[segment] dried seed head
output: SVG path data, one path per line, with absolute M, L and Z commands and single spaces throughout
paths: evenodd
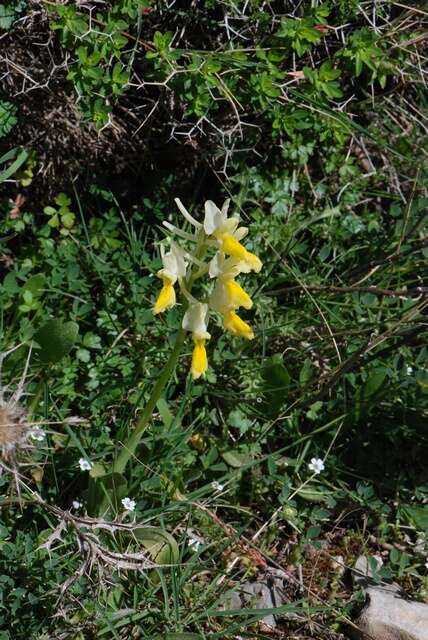
M 15 389 L 12 393 L 8 392 L 8 388 L 3 386 L 1 382 L 1 375 L 3 360 L 11 353 L 21 345 L 6 352 L 0 353 L 0 455 L 5 458 L 12 457 L 16 449 L 20 447 L 24 442 L 27 433 L 31 426 L 28 420 L 25 412 L 19 402 L 24 392 L 24 387 L 28 370 L 31 353 L 31 347 L 29 352 L 23 373 Z
M 13 453 L 15 449 L 21 445 L 29 428 L 23 408 L 17 404 L 0 402 L 0 449 L 3 457 L 8 457 Z

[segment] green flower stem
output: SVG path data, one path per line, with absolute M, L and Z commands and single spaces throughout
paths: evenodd
M 119 455 L 113 465 L 113 471 L 117 473 L 123 473 L 129 460 L 133 455 L 151 419 L 155 407 L 163 391 L 173 374 L 185 339 L 185 332 L 183 328 L 180 328 L 177 334 L 174 347 L 152 391 L 149 399 L 134 429 Z

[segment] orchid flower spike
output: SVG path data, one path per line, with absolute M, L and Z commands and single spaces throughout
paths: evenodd
M 239 223 L 239 217 L 235 216 L 228 218 L 227 215 L 229 204 L 227 199 L 220 211 L 213 201 L 206 201 L 205 206 L 204 231 L 209 236 L 214 236 L 217 241 L 219 246 L 224 253 L 237 259 L 245 264 L 248 271 L 254 271 L 258 273 L 261 270 L 262 264 L 261 260 L 254 254 L 248 251 L 240 242 L 248 233 L 248 229 L 244 227 L 238 227 Z
M 261 260 L 240 243 L 249 231 L 244 227 L 239 227 L 239 216 L 228 216 L 229 200 L 220 209 L 210 200 L 205 203 L 205 215 L 202 223 L 191 215 L 180 200 L 176 197 L 175 202 L 184 219 L 193 228 L 184 230 L 165 220 L 163 224 L 170 233 L 184 242 L 183 248 L 171 241 L 170 250 L 166 253 L 161 243 L 162 269 L 157 272 L 157 276 L 162 280 L 162 288 L 153 309 L 153 314 L 158 314 L 176 305 L 175 283 L 179 282 L 181 294 L 187 299 L 187 307 L 182 322 L 182 328 L 192 334 L 194 344 L 191 365 L 191 374 L 195 380 L 205 375 L 208 368 L 208 360 L 205 345 L 210 336 L 207 330 L 210 310 L 223 315 L 223 327 L 235 336 L 242 337 L 250 340 L 254 338 L 253 329 L 236 313 L 240 308 L 251 309 L 254 303 L 249 295 L 236 280 L 241 273 L 260 272 L 262 265 Z M 206 302 L 197 300 L 191 293 L 193 286 L 206 275 L 215 281 L 210 294 L 207 292 Z M 215 255 L 211 253 L 213 246 L 216 250 Z M 203 284 L 200 290 L 206 290 Z
M 174 306 L 176 302 L 176 297 L 174 285 L 179 278 L 184 278 L 186 275 L 187 264 L 183 250 L 175 243 L 171 242 L 170 252 L 164 253 L 163 245 L 161 245 L 161 253 L 163 268 L 157 272 L 157 276 L 162 279 L 163 285 L 153 309 L 153 314 L 158 314 Z
M 190 304 L 183 318 L 182 327 L 187 331 L 191 332 L 194 340 L 194 348 L 192 356 L 191 372 L 193 379 L 197 379 L 205 374 L 208 368 L 208 361 L 205 346 L 205 342 L 211 337 L 207 330 L 209 312 L 208 305 L 194 300 Z

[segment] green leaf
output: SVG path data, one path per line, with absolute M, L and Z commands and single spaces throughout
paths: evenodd
M 6 275 L 3 281 L 3 287 L 4 291 L 10 294 L 14 294 L 19 293 L 20 289 L 20 288 L 17 282 L 15 274 L 12 272 Z
M 289 386 L 291 379 L 289 374 L 283 363 L 283 359 L 281 354 L 276 354 L 268 358 L 262 372 L 262 376 L 266 384 L 273 390 L 279 392 L 283 392 Z
M 70 229 L 72 228 L 75 222 L 75 216 L 71 211 L 61 215 L 61 223 L 65 228 Z
M 46 278 L 44 274 L 36 274 L 27 279 L 27 280 L 23 286 L 23 291 L 28 291 L 34 296 L 40 296 L 43 292 L 46 285 Z
M 321 531 L 321 527 L 317 525 L 308 528 L 306 535 L 307 538 L 312 540 L 317 538 L 320 535 Z
M 126 478 L 122 475 L 114 472 L 102 475 L 102 464 L 96 464 L 92 467 L 91 472 L 95 468 L 95 478 L 91 474 L 87 494 L 88 515 L 107 517 L 114 516 L 120 511 L 124 511 L 120 500 L 128 495 L 128 486 Z
M 314 373 L 314 367 L 313 367 L 310 359 L 306 358 L 300 371 L 299 376 L 299 381 L 302 385 L 306 385 L 312 378 Z
M 54 207 L 50 206 L 45 206 L 43 210 L 45 214 L 51 216 L 56 214 L 57 212 L 57 211 Z
M 263 410 L 267 412 L 268 415 L 272 416 L 278 413 L 286 398 L 291 379 L 289 374 L 283 363 L 283 359 L 281 354 L 276 354 L 267 359 L 261 373 L 263 382 L 262 388 L 265 396 L 265 401 L 262 406 Z
M 297 493 L 301 498 L 310 502 L 322 502 L 326 501 L 328 497 L 323 491 L 315 489 L 308 485 L 308 486 L 298 489 Z
M 203 640 L 203 637 L 201 635 L 193 633 L 188 633 L 182 632 L 184 633 L 167 633 L 166 635 L 162 636 L 157 636 L 157 640 Z
M 362 61 L 359 55 L 357 54 L 355 61 L 355 74 L 357 78 L 360 74 L 361 74 L 363 65 Z
M 4 4 L 0 4 L 0 30 L 5 30 L 5 31 L 9 30 L 13 23 L 16 17 L 16 14 L 12 6 L 8 3 Z
M 149 552 L 153 561 L 158 564 L 177 564 L 179 560 L 179 548 L 177 542 L 171 534 L 161 528 L 153 527 L 142 527 L 134 529 L 133 534 L 143 545 Z
M 0 183 L 1 183 L 8 179 L 17 172 L 20 167 L 24 164 L 29 156 L 28 152 L 24 150 L 21 150 L 18 156 L 10 166 L 0 174 Z
M 93 465 L 91 469 L 90 468 L 89 475 L 93 478 L 99 478 L 107 475 L 106 472 L 106 468 L 102 463 L 98 462 L 94 464 Z
M 58 214 L 56 214 L 52 216 L 48 222 L 48 225 L 54 228 L 57 228 L 59 225 L 59 218 Z
M 59 205 L 61 207 L 67 207 L 71 204 L 71 200 L 70 199 L 65 193 L 61 192 L 54 199 L 55 203 Z
M 33 295 L 31 291 L 25 290 L 23 292 L 23 298 L 26 304 L 30 306 L 33 300 Z
M 36 333 L 34 338 L 41 348 L 38 354 L 42 362 L 49 363 L 54 363 L 59 361 L 70 352 L 76 340 L 78 333 L 78 324 L 72 321 L 64 322 L 59 319 L 49 319 Z
M 415 505 L 405 504 L 400 506 L 398 510 L 399 516 L 411 526 L 420 531 L 428 531 L 428 505 L 419 506 Z
M 249 462 L 249 458 L 241 453 L 236 452 L 231 450 L 221 453 L 221 456 L 226 463 L 230 466 L 234 468 L 239 468 L 243 466 Z
M 267 73 L 260 74 L 259 84 L 262 91 L 267 96 L 275 98 L 281 95 L 281 91 L 279 87 L 277 87 Z
M 18 121 L 16 116 L 17 110 L 16 106 L 9 102 L 0 100 L 0 137 L 8 135 Z
M 164 425 L 168 430 L 175 419 L 169 408 L 167 403 L 164 398 L 160 398 L 157 402 L 157 407 L 161 416 Z
M 374 395 L 379 391 L 383 384 L 387 375 L 386 370 L 382 369 L 378 369 L 371 373 L 366 381 L 363 386 L 361 395 L 363 399 L 368 398 Z
M 307 410 L 306 415 L 309 419 L 313 420 L 315 420 L 318 418 L 320 410 L 321 410 L 323 406 L 323 402 L 318 400 L 311 404 L 308 411 Z

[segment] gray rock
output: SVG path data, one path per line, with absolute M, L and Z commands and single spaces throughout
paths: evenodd
M 261 609 L 276 608 L 288 602 L 285 592 L 285 588 L 287 580 L 286 574 L 282 570 L 269 568 L 266 573 L 253 582 L 246 582 L 241 585 L 235 590 L 227 595 L 223 603 L 223 608 L 236 610 L 247 608 Z M 268 614 L 260 620 L 267 626 L 272 628 L 276 627 L 276 616 L 273 614 Z
M 355 565 L 354 574 L 355 582 L 364 588 L 366 596 L 366 604 L 355 624 L 358 629 L 350 629 L 350 637 L 354 640 L 428 640 L 428 605 L 406 599 L 397 585 L 378 585 L 374 583 L 373 576 L 367 558 L 360 557 Z

